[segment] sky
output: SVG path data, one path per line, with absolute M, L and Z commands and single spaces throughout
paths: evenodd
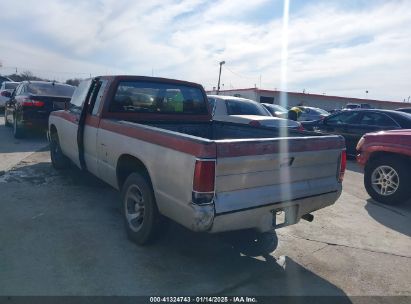
M 287 89 L 288 91 L 398 101 L 407 100 L 411 93 L 411 0 L 310 0 L 289 0 L 289 14 L 287 27 L 283 22 L 284 0 L 156 0 L 144 1 L 122 0 L 67 0 L 18 1 L 0 0 L 2 15 L 0 22 L 0 74 L 29 71 L 36 75 L 60 81 L 75 77 L 82 78 L 99 75 L 116 74 L 150 75 L 186 80 L 200 83 L 207 89 L 217 86 L 220 60 L 226 62 L 222 69 L 222 89 L 255 87 L 266 89 Z M 284 49 L 284 41 L 289 42 Z

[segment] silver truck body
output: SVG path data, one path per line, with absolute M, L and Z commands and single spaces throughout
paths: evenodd
M 136 123 L 134 114 L 114 114 L 107 111 L 108 104 L 112 99 L 116 86 L 115 77 L 102 78 L 103 85 L 97 98 L 98 107 L 80 115 L 77 108 L 53 112 L 49 119 L 49 132 L 57 134 L 63 154 L 80 168 L 87 170 L 113 187 L 120 190 L 125 179 L 121 177 L 125 159 L 137 163 L 148 174 L 159 213 L 192 230 L 213 233 L 245 229 L 254 229 L 262 232 L 297 223 L 303 215 L 333 204 L 341 194 L 341 161 L 345 145 L 341 136 L 312 136 L 296 131 L 288 131 L 280 136 L 271 128 L 255 128 L 238 124 L 208 121 L 211 116 L 204 116 L 201 121 L 185 117 L 186 122 L 170 121 L 141 121 L 145 114 L 139 114 L 140 120 Z M 211 200 L 201 204 L 193 198 L 195 168 L 198 161 L 215 161 L 215 173 Z M 284 210 L 285 220 L 279 224 L 276 214 Z M 83 89 L 92 81 L 86 80 Z M 124 75 L 121 79 L 135 79 Z

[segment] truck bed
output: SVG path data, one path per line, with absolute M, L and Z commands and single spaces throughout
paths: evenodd
M 334 203 L 339 196 L 342 188 L 338 178 L 341 153 L 345 146 L 343 137 L 337 136 L 307 136 L 305 132 L 292 131 L 285 137 L 279 137 L 279 133 L 275 130 L 223 123 L 149 123 L 141 124 L 123 121 L 111 121 L 122 126 L 118 129 L 124 130 L 126 126 L 134 130 L 136 134 L 148 132 L 143 138 L 161 146 L 178 150 L 183 153 L 194 154 L 194 158 L 209 158 L 216 159 L 214 212 L 217 220 L 219 215 L 226 215 L 216 222 L 236 217 L 235 213 L 247 212 L 252 213 L 255 208 L 282 209 L 294 206 L 292 210 L 294 220 L 298 220 L 303 215 Z M 162 175 L 171 174 L 168 180 L 173 180 L 172 175 L 180 170 L 181 163 L 171 163 L 166 160 L 171 158 L 172 152 L 164 149 L 164 157 L 157 157 L 156 167 L 168 168 Z M 267 217 L 267 222 L 241 222 L 238 229 L 259 227 L 260 232 L 269 230 L 272 224 Z M 224 231 L 224 227 L 233 227 L 233 222 L 228 225 L 224 222 L 212 227 L 214 232 Z M 175 183 L 176 194 L 185 187 L 174 175 L 175 182 L 169 182 L 168 187 Z M 178 194 L 180 202 L 184 198 L 189 204 L 192 193 Z M 190 151 L 184 148 L 194 144 L 198 147 Z M 172 216 L 179 217 L 184 224 L 184 214 Z M 167 144 L 171 136 L 173 145 Z M 193 173 L 195 168 L 185 168 Z M 192 222 L 186 225 L 193 229 Z M 166 215 L 173 210 L 165 210 Z M 256 218 L 261 219 L 260 214 Z

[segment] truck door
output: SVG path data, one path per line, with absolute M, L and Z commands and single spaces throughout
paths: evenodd
M 79 151 L 83 154 L 85 166 L 87 167 L 87 170 L 95 175 L 98 175 L 98 162 L 97 158 L 98 154 L 97 149 L 97 143 L 98 129 L 100 121 L 100 114 L 101 112 L 100 107 L 105 90 L 107 86 L 108 80 L 103 80 L 95 79 L 94 83 L 91 86 L 91 91 L 89 95 L 88 103 L 84 109 L 85 113 L 85 117 L 83 127 L 84 128 L 82 134 L 79 134 L 79 139 L 83 144 L 83 151 Z
M 61 120 L 59 130 L 59 136 L 61 148 L 64 154 L 70 158 L 78 167 L 81 167 L 79 156 L 79 152 L 77 139 L 77 135 L 79 127 L 79 123 L 84 104 L 87 96 L 88 96 L 93 80 L 92 79 L 88 79 L 81 82 L 73 95 L 71 99 L 67 110 L 65 111 L 67 119 Z

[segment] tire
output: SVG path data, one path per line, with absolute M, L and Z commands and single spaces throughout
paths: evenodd
M 387 156 L 371 161 L 366 165 L 364 175 L 364 183 L 366 190 L 371 197 L 375 200 L 382 203 L 394 205 L 395 204 L 404 202 L 411 197 L 411 189 L 409 186 L 409 182 L 411 179 L 411 165 L 398 157 L 392 156 Z
M 61 149 L 57 132 L 54 132 L 50 134 L 50 156 L 52 164 L 53 167 L 57 170 L 62 170 L 66 169 L 70 166 L 70 162 L 68 158 L 64 155 Z
M 8 122 L 6 117 L 4 117 L 5 121 L 4 125 L 6 126 L 4 127 L 11 127 L 11 124 Z
M 5 109 L 4 112 L 4 123 L 5 127 L 9 127 L 12 125 L 8 122 L 7 118 L 7 114 Z
M 25 134 L 24 129 L 18 125 L 16 116 L 15 118 L 14 116 L 13 123 L 13 134 L 15 138 L 23 138 Z
M 130 240 L 139 245 L 144 245 L 153 241 L 159 232 L 159 228 L 161 225 L 161 217 L 158 211 L 153 191 L 148 177 L 140 173 L 136 172 L 128 176 L 122 188 L 121 196 L 122 198 L 122 211 L 127 235 Z

